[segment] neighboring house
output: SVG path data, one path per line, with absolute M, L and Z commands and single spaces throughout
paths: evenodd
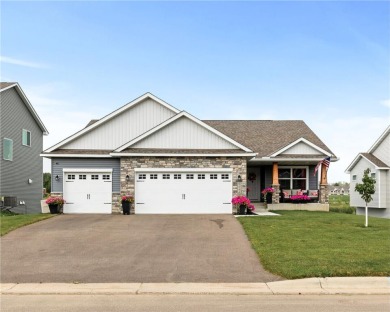
M 63 195 L 67 202 L 64 207 L 64 213 L 111 213 L 120 211 L 120 195 L 131 194 L 135 196 L 135 213 L 232 213 L 231 197 L 238 194 L 245 195 L 248 186 L 250 200 L 262 201 L 261 190 L 266 187 L 275 186 L 278 195 L 280 187 L 287 189 L 323 189 L 322 203 L 326 201 L 327 189 L 326 174 L 323 174 L 322 186 L 318 186 L 318 172 L 314 176 L 314 170 L 317 163 L 325 157 L 331 156 L 333 161 L 338 160 L 331 151 L 313 132 L 303 121 L 217 120 L 202 121 L 184 111 L 179 110 L 151 94 L 147 93 L 97 121 L 93 120 L 83 129 L 43 152 L 42 156 L 52 159 L 52 194 Z M 275 196 L 274 203 L 279 202 L 279 196 Z
M 48 134 L 47 130 L 18 83 L 10 82 L 12 83 L 0 83 L 0 135 L 1 139 L 0 194 L 1 197 L 7 196 L 16 197 L 16 203 L 18 206 L 12 211 L 34 213 L 39 213 L 41 210 L 40 201 L 42 198 L 42 191 L 43 179 L 42 175 L 43 167 L 43 161 L 40 155 L 43 149 L 43 136 Z
M 360 194 L 354 190 L 357 183 L 362 183 L 363 174 L 365 169 L 369 168 L 371 171 L 371 177 L 376 179 L 375 189 L 376 189 L 373 199 L 369 204 L 368 212 L 370 216 L 390 218 L 390 166 L 390 125 L 369 150 L 365 153 L 359 153 L 345 171 L 350 174 L 350 206 L 357 207 L 356 214 L 365 214 L 365 203 L 361 198 Z

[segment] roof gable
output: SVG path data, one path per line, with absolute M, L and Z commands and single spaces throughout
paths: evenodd
M 171 117 L 179 112 L 176 108 L 163 101 L 150 93 L 147 93 L 142 96 L 134 100 L 102 118 L 95 122 L 88 124 L 85 128 L 46 150 L 45 152 L 51 152 L 59 148 L 76 149 L 114 149 L 118 146 L 123 144 L 145 132 Z
M 209 126 L 188 113 L 183 111 L 163 123 L 140 136 L 120 147 L 115 150 L 115 152 L 121 152 L 128 148 L 141 148 L 172 149 L 186 149 L 190 150 L 197 149 L 222 149 L 220 150 L 232 149 L 243 150 L 247 152 L 252 152 L 251 150 Z
M 374 165 L 376 169 L 386 169 L 384 170 L 390 169 L 387 164 L 386 164 L 376 157 L 370 153 L 359 153 L 345 171 L 346 173 L 350 173 L 352 170 L 359 162 L 362 158 L 366 159 L 369 162 Z
M 378 139 L 371 147 L 368 151 L 368 153 L 372 153 L 379 147 L 389 134 L 390 132 L 390 124 Z
M 285 155 L 312 155 L 331 156 L 331 153 L 330 153 L 307 140 L 303 138 L 299 138 L 299 139 L 291 143 L 273 154 L 269 157 L 273 157 Z
M 14 88 L 20 97 L 35 121 L 38 125 L 44 135 L 48 135 L 49 133 L 39 116 L 23 91 L 17 82 L 1 82 L 0 85 L 0 92 L 3 92 L 9 89 Z

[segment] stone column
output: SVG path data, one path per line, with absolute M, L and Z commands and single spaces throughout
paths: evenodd
M 320 182 L 319 199 L 319 203 L 323 204 L 328 203 L 328 199 L 329 197 L 328 192 L 327 173 L 327 169 L 326 167 L 322 162 L 321 167 L 321 177 Z
M 278 163 L 276 162 L 273 163 L 272 180 L 272 189 L 273 187 L 275 191 L 272 196 L 272 202 L 273 204 L 277 204 L 279 203 L 279 199 L 280 187 L 278 176 Z

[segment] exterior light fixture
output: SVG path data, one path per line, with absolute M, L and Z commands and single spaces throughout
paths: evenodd
M 59 181 L 60 180 L 59 175 L 56 175 L 55 178 L 56 181 Z
M 33 182 L 33 180 L 32 179 L 28 179 L 28 184 L 32 184 Z
M 237 182 L 242 182 L 242 178 L 241 175 L 238 175 Z
M 126 175 L 126 182 L 129 182 L 130 180 L 130 179 L 129 175 Z

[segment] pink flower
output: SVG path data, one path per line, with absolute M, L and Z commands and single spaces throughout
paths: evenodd
M 268 193 L 274 193 L 275 191 L 275 189 L 271 187 L 267 187 L 269 188 L 265 188 L 262 192 L 263 195 L 266 195 Z

